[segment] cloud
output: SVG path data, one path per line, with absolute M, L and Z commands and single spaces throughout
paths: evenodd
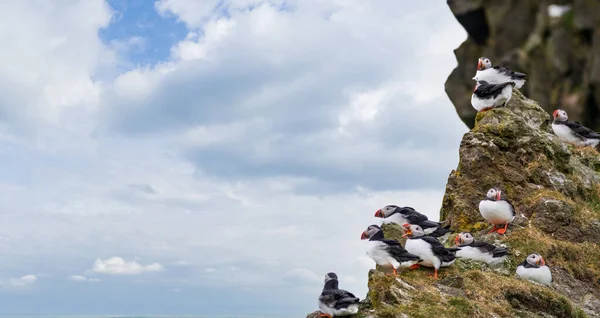
M 92 271 L 98 273 L 114 275 L 138 275 L 144 273 L 155 272 L 159 272 L 164 270 L 164 266 L 158 263 L 154 263 L 147 265 L 142 265 L 134 261 L 126 261 L 120 257 L 113 257 L 105 260 L 97 259 L 93 266 Z
M 29 274 L 31 275 L 26 275 L 19 278 L 13 278 L 8 281 L 8 285 L 12 287 L 23 287 L 35 284 L 39 278 L 35 275 L 33 275 Z
M 101 280 L 97 278 L 88 278 L 84 276 L 78 275 L 72 275 L 68 277 L 69 280 L 77 282 L 100 282 Z

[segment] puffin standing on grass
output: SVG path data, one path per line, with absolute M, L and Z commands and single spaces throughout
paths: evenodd
M 435 238 L 426 235 L 420 226 L 406 223 L 402 226 L 407 239 L 405 247 L 408 252 L 416 255 L 423 260 L 411 267 L 411 269 L 416 269 L 421 265 L 434 268 L 434 278 L 438 279 L 438 270 L 442 267 L 446 267 L 452 265 L 455 261 L 457 257 L 454 253 L 460 250 L 460 248 L 447 248 Z
M 497 232 L 500 234 L 505 234 L 509 224 L 515 219 L 515 212 L 514 207 L 499 188 L 492 188 L 487 193 L 486 197 L 480 202 L 479 207 L 480 213 L 484 219 L 495 226 L 487 233 Z M 497 224 L 504 227 L 497 228 Z
M 452 232 L 449 229 L 450 225 L 443 227 L 441 222 L 439 222 L 428 220 L 427 216 L 418 212 L 413 207 L 399 207 L 395 205 L 388 205 L 383 208 L 375 212 L 375 217 L 384 218 L 386 222 L 395 223 L 399 225 L 402 225 L 406 223 L 418 225 L 424 230 L 425 234 L 434 237 L 440 237 Z
M 480 57 L 478 61 L 477 70 L 475 77 L 473 77 L 473 80 L 478 81 L 485 81 L 491 84 L 500 84 L 508 82 L 514 82 L 516 87 L 519 89 L 524 85 L 526 81 L 527 75 L 523 73 L 515 72 L 507 68 L 500 65 L 492 66 L 492 63 L 490 59 L 485 57 Z
M 549 286 L 553 281 L 550 269 L 546 264 L 545 261 L 541 255 L 536 253 L 533 253 L 528 256 L 525 261 L 524 261 L 517 266 L 516 273 L 519 276 L 525 279 L 545 285 Z
M 378 225 L 370 225 L 361 235 L 361 240 L 365 240 L 368 239 L 372 246 L 367 253 L 372 260 L 378 265 L 385 267 L 392 267 L 394 275 L 397 275 L 397 269 L 401 267 L 411 267 L 421 260 L 419 256 L 409 253 L 400 243 L 395 240 L 385 239 L 383 230 Z
M 563 142 L 574 144 L 578 146 L 589 146 L 596 147 L 600 141 L 600 134 L 576 122 L 569 121 L 566 111 L 558 109 L 553 112 L 553 119 L 552 128 L 554 132 L 559 138 Z
M 325 275 L 324 283 L 324 287 L 318 301 L 319 308 L 321 312 L 318 316 L 327 317 L 332 317 L 352 315 L 358 313 L 359 298 L 356 297 L 351 293 L 338 287 L 339 282 L 336 274 L 332 272 Z
M 461 249 L 456 252 L 456 256 L 461 258 L 470 259 L 487 263 L 487 264 L 494 265 L 503 261 L 510 253 L 506 247 L 498 247 L 482 241 L 475 241 L 470 232 L 460 232 L 455 239 L 455 244 Z
M 493 108 L 506 105 L 512 96 L 512 91 L 515 84 L 514 82 L 506 82 L 499 84 L 491 84 L 487 81 L 479 80 L 476 85 L 471 100 L 472 106 L 479 112 L 487 111 Z

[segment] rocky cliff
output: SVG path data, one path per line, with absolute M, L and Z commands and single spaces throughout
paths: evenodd
M 458 168 L 450 174 L 441 210 L 441 219 L 446 220 L 454 231 L 471 231 L 476 239 L 508 246 L 512 254 L 505 262 L 493 267 L 467 260 L 459 260 L 451 267 L 442 269 L 438 281 L 429 277 L 431 269 L 404 270 L 395 278 L 373 270 L 369 273 L 369 292 L 357 317 L 567 317 L 600 317 L 600 155 L 593 149 L 581 149 L 563 145 L 550 131 L 550 117 L 539 104 L 515 90 L 507 107 L 494 109 L 477 115 L 473 129 L 464 135 L 459 151 L 460 157 Z M 506 235 L 487 234 L 489 227 L 479 215 L 478 204 L 490 187 L 502 187 L 518 212 Z M 516 277 L 516 266 L 532 251 L 543 255 L 551 269 L 554 279 L 551 287 L 535 284 Z M 404 243 L 400 229 L 393 225 L 385 225 L 386 235 Z
M 447 0 L 449 7 L 470 36 L 455 52 L 458 64 L 446 82 L 445 88 L 461 119 L 472 129 L 476 113 L 470 105 L 470 98 L 474 84 L 471 78 L 475 75 L 478 57 L 484 56 L 490 58 L 495 65 L 501 63 L 514 70 L 527 73 L 530 78 L 521 91 L 527 96 L 538 102 L 546 112 L 550 112 L 557 108 L 563 108 L 568 112 L 571 119 L 579 121 L 585 125 L 600 130 L 600 2 L 596 0 Z

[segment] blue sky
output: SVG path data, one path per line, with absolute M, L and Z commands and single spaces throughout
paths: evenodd
M 460 139 L 465 130 L 443 90 L 444 81 L 456 63 L 452 51 L 467 37 L 444 3 L 428 4 L 404 1 L 162 0 L 156 1 L 94 0 L 40 1 L 5 1 L 0 4 L 0 41 L 0 167 L 0 314 L 18 313 L 43 314 L 279 313 L 294 316 L 314 310 L 325 272 L 335 271 L 343 287 L 364 298 L 368 269 L 373 267 L 358 236 L 369 225 L 377 222 L 373 212 L 386 204 L 411 205 L 436 220 L 448 174 L 457 162 Z

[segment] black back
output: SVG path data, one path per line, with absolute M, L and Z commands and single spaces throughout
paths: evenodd
M 514 87 L 516 83 L 512 82 L 508 82 L 500 84 L 490 84 L 486 81 L 479 81 L 480 85 L 475 89 L 474 94 L 478 97 L 482 99 L 488 99 L 495 98 L 502 93 L 502 90 L 506 87 L 510 85 Z
M 431 245 L 432 250 L 433 254 L 437 256 L 442 262 L 450 262 L 456 258 L 454 252 L 460 250 L 460 248 L 447 248 L 440 242 L 436 238 L 429 236 L 422 236 L 414 239 L 421 239 L 425 241 Z
M 578 122 L 566 121 L 556 121 L 553 123 L 558 124 L 563 124 L 570 128 L 570 129 L 574 132 L 582 139 L 600 139 L 600 134 L 582 125 Z
M 527 75 L 524 73 L 516 72 L 509 69 L 501 65 L 497 65 L 492 67 L 497 70 L 498 70 L 499 73 L 509 76 L 514 80 L 526 79 Z

